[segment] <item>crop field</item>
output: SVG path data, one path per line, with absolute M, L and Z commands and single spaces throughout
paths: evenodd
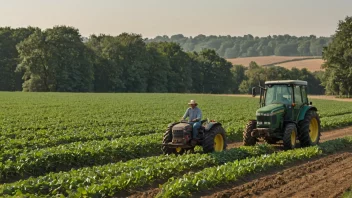
M 305 56 L 300 57 L 300 56 L 295 57 L 289 56 L 264 56 L 260 57 L 246 57 L 244 58 L 226 59 L 234 65 L 238 65 L 249 66 L 250 62 L 253 61 L 257 63 L 258 65 L 265 66 L 271 65 L 280 66 L 289 69 L 295 67 L 299 69 L 307 68 L 310 72 L 318 71 L 322 70 L 321 66 L 324 62 L 321 58 Z
M 307 69 L 312 72 L 317 71 L 318 71 L 322 70 L 321 65 L 325 62 L 321 59 L 307 59 L 309 60 L 304 60 L 289 62 L 278 64 L 276 65 L 283 67 L 287 69 L 291 69 L 294 67 L 298 69 L 308 68 Z
M 319 172 L 326 164 L 334 168 L 340 161 L 346 175 L 352 176 L 352 168 L 347 164 L 352 161 L 351 151 L 352 147 L 352 138 L 346 137 L 339 139 L 328 138 L 318 146 L 287 151 L 280 151 L 274 146 L 262 144 L 252 147 L 231 147 L 224 152 L 205 154 L 200 147 L 193 154 L 164 156 L 161 152 L 161 142 L 168 123 L 180 120 L 187 107 L 187 101 L 195 98 L 203 112 L 203 119 L 208 118 L 222 123 L 230 144 L 241 141 L 242 131 L 248 120 L 255 118 L 255 112 L 258 107 L 258 98 L 208 95 L 174 94 L 101 94 L 79 93 L 14 93 L 0 92 L 0 197 L 51 197 L 55 196 L 72 197 L 176 197 L 200 196 L 221 197 L 236 196 L 236 190 L 231 188 L 244 178 L 251 177 L 257 173 L 283 168 L 296 163 L 302 163 L 310 159 L 322 160 L 321 166 L 315 167 Z M 352 102 L 312 99 L 313 104 L 319 109 L 322 129 L 327 134 L 334 130 L 352 125 Z M 333 192 L 348 194 L 347 189 L 351 187 L 352 180 L 345 179 L 347 186 Z M 248 196 L 257 196 L 248 190 Z M 262 189 L 261 194 L 271 193 Z M 309 167 L 310 163 L 301 165 Z M 292 179 L 304 179 L 296 177 Z

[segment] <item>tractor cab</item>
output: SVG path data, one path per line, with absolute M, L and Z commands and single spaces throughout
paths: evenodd
M 289 149 L 296 147 L 296 141 L 301 134 L 307 133 L 310 139 L 308 140 L 307 135 L 304 135 L 305 139 L 300 140 L 301 145 L 313 145 L 318 143 L 320 134 L 320 122 L 316 107 L 312 106 L 312 103 L 308 103 L 307 89 L 307 82 L 298 80 L 285 80 L 281 81 L 269 81 L 265 82 L 265 87 L 259 86 L 260 91 L 259 108 L 256 112 L 256 120 L 250 120 L 251 129 L 246 128 L 247 133 L 244 133 L 244 145 L 253 145 L 260 138 L 262 138 L 269 143 L 275 143 L 280 140 L 284 140 L 284 147 Z M 252 90 L 252 95 L 256 97 L 256 86 Z M 285 130 L 292 130 L 286 134 L 285 136 Z M 290 138 L 286 137 L 290 133 Z

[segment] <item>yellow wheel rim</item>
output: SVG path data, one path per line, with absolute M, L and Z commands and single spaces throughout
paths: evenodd
M 294 130 L 291 132 L 291 145 L 294 147 L 296 143 L 296 134 Z
M 177 153 L 180 153 L 182 149 L 181 147 L 177 147 L 176 150 Z
M 222 135 L 221 134 L 217 134 L 214 139 L 214 149 L 216 152 L 220 152 L 223 151 L 224 144 L 224 140 Z
M 309 129 L 309 134 L 310 138 L 313 143 L 316 142 L 317 139 L 319 134 L 319 129 L 318 122 L 316 118 L 312 118 L 310 122 Z

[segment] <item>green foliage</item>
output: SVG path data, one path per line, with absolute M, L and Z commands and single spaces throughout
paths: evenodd
M 276 153 L 269 155 L 262 155 L 258 157 L 247 158 L 243 160 L 237 160 L 223 165 L 206 168 L 196 173 L 188 173 L 177 179 L 170 180 L 163 185 L 161 192 L 157 197 L 190 197 L 194 191 L 195 192 L 212 188 L 221 184 L 225 184 L 231 182 L 238 181 L 240 177 L 248 175 L 252 173 L 264 171 L 270 168 L 277 167 L 281 167 L 289 163 L 300 160 L 307 159 L 320 155 L 323 153 L 329 153 L 336 152 L 347 147 L 352 148 L 352 138 L 347 138 L 334 140 L 323 143 L 318 147 L 313 147 L 303 148 L 281 152 Z
M 285 68 L 277 66 L 272 66 L 262 67 L 258 65 L 254 62 L 251 62 L 249 66 L 245 71 L 245 76 L 241 82 L 238 88 L 238 92 L 246 94 L 251 92 L 251 88 L 258 85 L 260 82 L 263 87 L 265 81 L 276 80 L 285 80 L 296 79 L 303 80 L 308 82 L 308 86 L 309 94 L 315 95 L 316 94 L 320 95 L 324 94 L 324 88 L 321 84 L 321 78 L 317 75 L 322 75 L 319 73 L 313 73 L 304 68 L 302 69 L 293 68 L 289 70 Z M 233 75 L 236 77 L 236 74 Z M 237 93 L 237 90 L 234 92 Z
M 22 79 L 23 75 L 23 71 L 19 70 L 18 69 L 16 73 L 16 68 L 19 63 L 18 52 L 16 48 L 16 45 L 25 39 L 33 33 L 37 29 L 29 27 L 27 28 L 22 28 L 12 29 L 8 27 L 4 28 L 0 28 L 0 91 L 18 91 L 22 90 L 22 85 L 23 81 Z
M 74 91 L 81 92 L 92 91 L 93 68 L 90 58 L 91 55 L 86 47 L 82 42 L 78 30 L 70 27 L 58 26 L 53 28 L 42 31 L 38 29 L 25 40 L 18 45 L 19 58 L 21 59 L 19 69 L 25 71 L 23 89 L 25 91 L 53 91 L 70 92 Z
M 263 37 L 254 37 L 251 35 L 245 35 L 241 37 L 221 36 L 209 36 L 199 35 L 193 38 L 191 37 L 185 37 L 182 35 L 175 35 L 170 37 L 166 36 L 158 36 L 152 39 L 148 39 L 147 42 L 174 42 L 180 44 L 182 48 L 188 51 L 194 51 L 199 52 L 204 49 L 213 49 L 221 56 L 227 58 L 263 56 L 277 55 L 278 56 L 321 56 L 323 47 L 327 45 L 328 42 L 330 42 L 330 38 L 324 37 L 317 38 L 316 36 L 306 36 L 298 37 L 287 35 L 278 35 Z
M 266 145 L 259 145 L 255 147 L 244 147 L 231 149 L 220 153 L 202 154 L 190 154 L 177 157 L 175 155 L 165 156 L 158 156 L 141 159 L 132 160 L 103 166 L 98 166 L 73 170 L 68 172 L 52 173 L 36 178 L 32 178 L 14 183 L 1 186 L 0 191 L 4 193 L 0 195 L 11 195 L 20 192 L 24 194 L 28 193 L 33 194 L 38 196 L 43 195 L 51 195 L 62 194 L 66 196 L 71 195 L 82 196 L 80 189 L 84 190 L 88 196 L 112 196 L 124 191 L 150 184 L 158 180 L 164 180 L 179 175 L 186 171 L 196 171 L 208 166 L 213 166 L 252 156 L 258 156 L 267 153 L 273 152 L 273 147 Z M 60 181 L 68 181 L 66 182 L 58 182 Z
M 151 135 L 139 137 L 122 138 L 114 140 L 90 141 L 82 143 L 83 142 L 76 142 L 68 144 L 64 144 L 54 147 L 28 151 L 24 150 L 22 153 L 12 156 L 8 155 L 5 157 L 1 155 L 0 162 L 0 181 L 6 181 L 18 177 L 24 177 L 41 175 L 49 172 L 67 170 L 73 168 L 77 168 L 85 166 L 98 165 L 143 157 L 153 155 L 161 154 L 159 134 L 155 134 Z
M 83 39 L 76 28 L 62 26 L 57 26 L 50 29 L 44 30 L 37 28 L 23 28 L 19 29 L 1 28 L 0 35 L 0 90 L 11 91 L 18 90 L 29 91 L 75 92 L 140 92 L 163 93 L 167 92 L 178 93 L 246 93 L 253 85 L 258 83 L 258 71 L 261 81 L 292 78 L 297 79 L 308 80 L 309 86 L 313 86 L 314 94 L 323 94 L 324 90 L 320 85 L 320 81 L 326 79 L 322 77 L 317 78 L 308 71 L 303 71 L 298 75 L 291 75 L 290 71 L 279 68 L 270 68 L 266 73 L 265 68 L 256 68 L 246 72 L 244 67 L 238 66 L 234 67 L 221 56 L 229 57 L 270 55 L 274 52 L 278 55 L 294 55 L 298 52 L 309 56 L 311 52 L 320 53 L 321 47 L 328 42 L 326 38 L 304 37 L 298 39 L 289 35 L 260 38 L 247 35 L 243 37 L 221 37 L 200 35 L 192 39 L 179 35 L 174 35 L 170 39 L 166 36 L 156 38 L 157 43 L 143 39 L 141 35 L 124 33 L 117 36 L 101 35 Z M 273 72 L 280 69 L 280 73 Z
M 352 79 L 351 81 L 352 72 L 352 17 L 346 17 L 344 21 L 340 21 L 337 29 L 335 34 L 332 38 L 332 42 L 324 49 L 323 56 L 324 60 L 326 60 L 324 67 L 326 70 L 323 83 L 326 88 L 328 94 L 339 95 L 347 95 L 349 98 L 352 93 Z

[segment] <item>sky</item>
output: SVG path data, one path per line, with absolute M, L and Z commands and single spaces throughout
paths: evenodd
M 210 35 L 224 35 L 239 36 L 250 34 L 257 36 L 288 34 L 298 36 L 308 36 L 312 34 L 319 36 L 329 36 L 334 34 L 339 20 L 343 20 L 347 16 L 352 16 L 352 0 L 99 0 L 0 0 L 0 27 L 9 26 L 16 28 L 30 26 L 39 27 L 43 29 L 50 28 L 56 25 L 66 25 L 78 28 L 83 36 L 88 36 L 92 34 L 104 34 L 117 35 L 124 32 L 141 34 L 145 37 L 150 38 L 159 35 L 167 35 L 182 34 L 186 36 L 195 36 L 199 34 Z

